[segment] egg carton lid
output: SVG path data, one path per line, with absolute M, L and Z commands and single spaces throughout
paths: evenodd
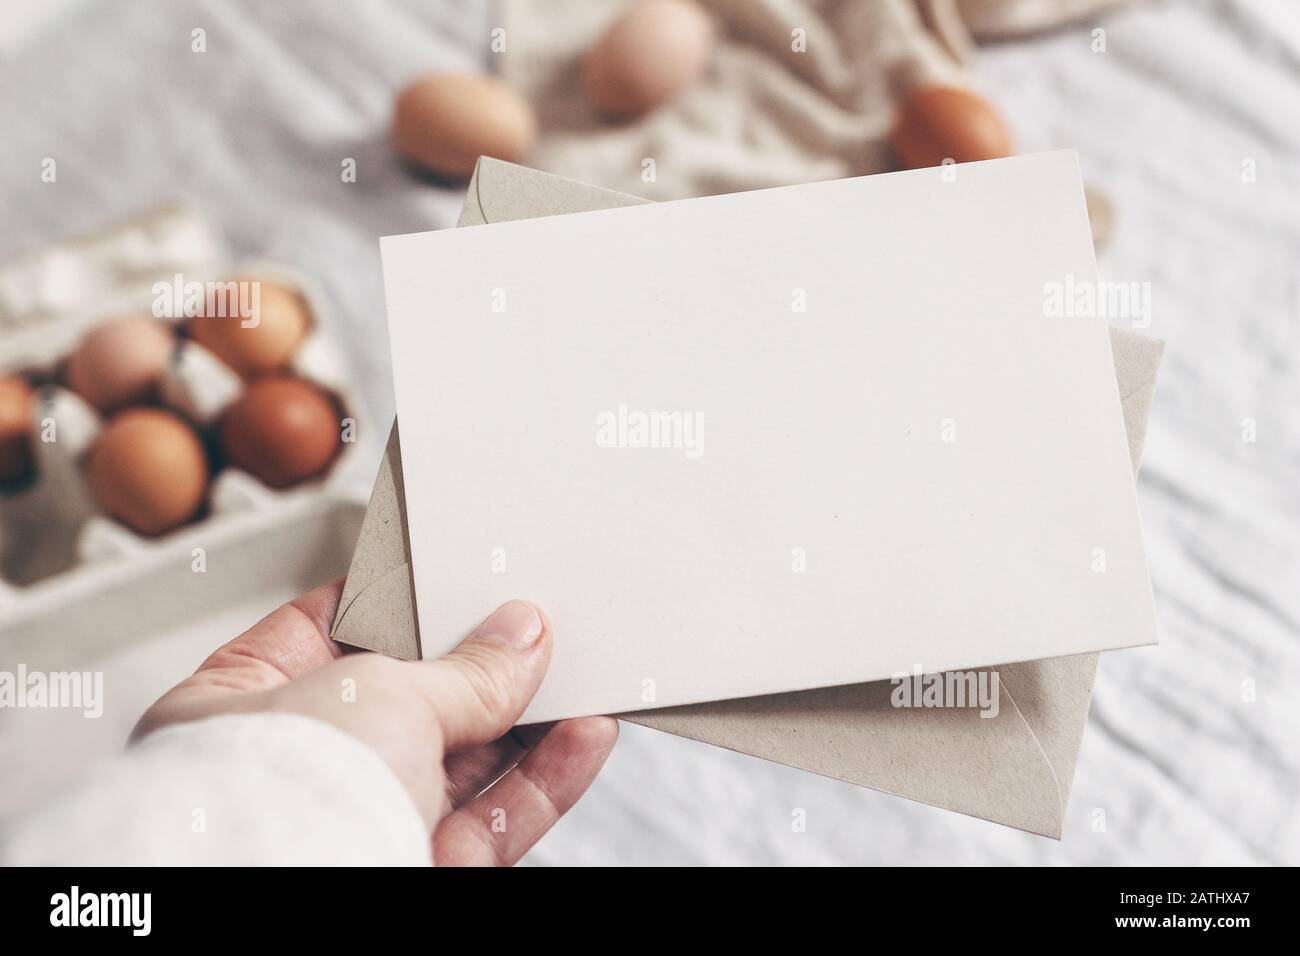
M 50 242 L 0 266 L 0 353 L 7 368 L 77 340 L 86 329 L 102 320 L 113 304 L 137 295 L 142 283 L 152 283 L 178 274 L 198 278 L 216 274 L 227 268 L 228 252 L 222 232 L 214 221 L 190 203 L 175 200 L 121 220 L 93 233 Z

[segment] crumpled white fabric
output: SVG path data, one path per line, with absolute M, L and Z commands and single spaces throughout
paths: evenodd
M 634 120 L 612 124 L 595 113 L 582 80 L 582 63 L 590 50 L 632 1 L 593 4 L 588 0 L 507 0 L 504 6 L 505 48 L 500 58 L 503 78 L 535 105 L 542 133 L 526 164 L 564 176 L 661 201 L 889 171 L 894 166 L 887 140 L 900 92 L 916 81 L 970 87 L 966 67 L 976 35 L 1031 32 L 1113 5 L 1117 0 L 954 0 L 697 0 L 718 26 L 715 49 L 705 73 L 669 103 Z M 653 176 L 646 176 L 646 159 L 654 161 Z

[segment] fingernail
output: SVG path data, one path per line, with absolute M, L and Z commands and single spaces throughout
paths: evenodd
M 534 644 L 541 636 L 543 629 L 541 617 L 533 605 L 520 601 L 510 601 L 492 613 L 479 628 L 478 635 L 520 648 L 526 648 Z

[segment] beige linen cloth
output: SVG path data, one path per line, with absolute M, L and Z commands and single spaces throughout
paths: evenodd
M 1018 36 L 1088 17 L 1123 0 L 696 0 L 718 24 L 718 46 L 704 75 L 672 102 L 632 122 L 612 123 L 597 117 L 587 99 L 582 80 L 583 58 L 607 28 L 635 0 L 504 0 L 505 45 L 500 58 L 504 78 L 537 107 L 543 134 L 525 163 L 556 174 L 657 200 L 673 199 L 881 172 L 893 168 L 886 141 L 899 91 L 917 80 L 967 86 L 966 64 L 976 39 Z

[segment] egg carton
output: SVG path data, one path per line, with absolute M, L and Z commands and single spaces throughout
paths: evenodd
M 332 394 L 345 417 L 361 423 L 360 400 L 350 384 L 345 363 L 324 330 L 328 302 L 312 278 L 282 263 L 258 260 L 230 262 L 219 229 L 196 208 L 170 203 L 88 237 L 52 244 L 0 268 L 0 371 L 24 373 L 39 383 L 35 408 L 35 480 L 20 489 L 0 489 L 0 667 L 23 635 L 80 603 L 112 603 L 115 590 L 136 610 L 144 593 L 157 609 L 183 600 L 178 592 L 148 587 L 161 568 L 180 567 L 198 572 L 211 545 L 240 566 L 239 576 L 226 573 L 210 578 L 235 582 L 251 573 L 269 586 L 293 573 L 275 554 L 285 549 L 280 539 L 311 513 L 319 522 L 348 526 L 364 509 L 364 492 L 341 478 L 356 447 L 345 442 L 324 476 L 281 490 L 272 489 L 250 474 L 227 464 L 213 476 L 200 517 L 162 536 L 146 537 L 98 511 L 85 480 L 85 458 L 104 422 L 100 412 L 58 382 L 61 365 L 86 332 L 95 325 L 128 312 L 152 312 L 155 282 L 219 280 L 252 275 L 296 289 L 307 304 L 313 325 L 296 352 L 289 370 Z M 158 390 L 160 402 L 201 428 L 209 427 L 244 387 L 244 380 L 201 345 L 182 338 Z M 354 541 L 345 534 L 330 538 L 336 553 L 324 558 L 345 571 Z

